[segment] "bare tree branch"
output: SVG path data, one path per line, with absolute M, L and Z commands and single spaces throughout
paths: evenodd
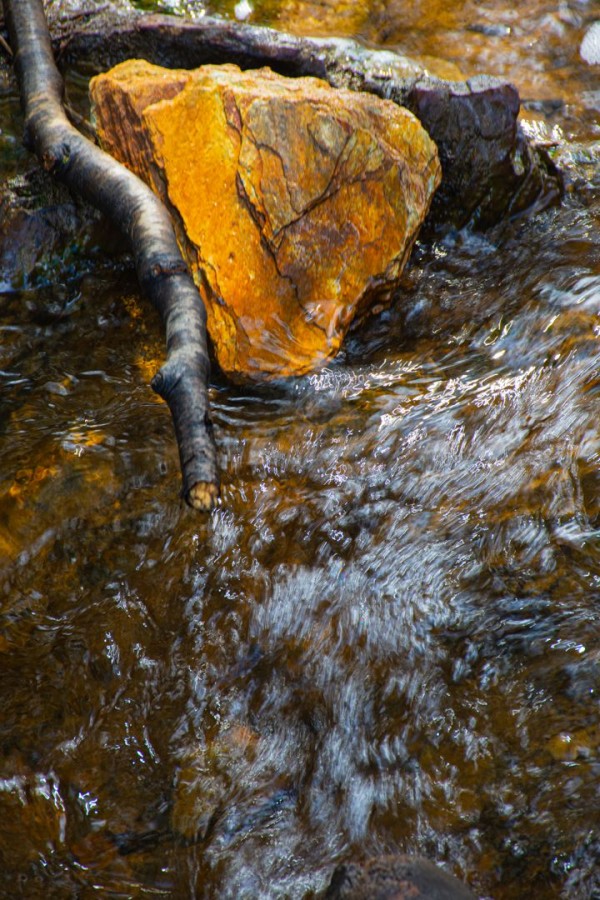
M 25 139 L 27 146 L 35 152 L 45 169 L 108 216 L 130 239 L 139 281 L 143 291 L 160 313 L 166 329 L 167 359 L 152 381 L 152 386 L 168 404 L 172 415 L 179 450 L 183 484 L 183 495 L 189 504 L 198 509 L 209 510 L 219 494 L 218 469 L 208 403 L 209 362 L 206 333 L 206 314 L 201 298 L 178 248 L 169 213 L 153 192 L 135 176 L 79 133 L 68 121 L 63 108 L 63 81 L 54 61 L 50 38 L 41 0 L 3 0 L 4 9 L 25 116 Z

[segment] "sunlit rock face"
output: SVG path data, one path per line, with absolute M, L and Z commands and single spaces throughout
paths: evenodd
M 441 176 L 436 148 L 415 116 L 393 104 L 370 95 L 334 89 L 316 78 L 286 79 L 266 69 L 242 73 L 236 66 L 206 66 L 191 72 L 167 70 L 134 59 L 94 79 L 90 87 L 101 144 L 145 180 L 171 208 L 181 247 L 207 306 L 209 332 L 220 367 L 232 377 L 258 379 L 303 374 L 320 366 L 336 354 L 351 323 L 380 303 L 389 301 Z

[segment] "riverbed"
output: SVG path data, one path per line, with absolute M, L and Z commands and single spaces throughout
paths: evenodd
M 0 895 L 13 898 L 137 897 L 304 898 L 318 897 L 338 863 L 386 852 L 419 853 L 464 879 L 479 898 L 592 900 L 600 895 L 600 67 L 584 60 L 579 49 L 599 10 L 590 2 L 536 0 L 441 3 L 276 3 L 211 3 L 205 9 L 297 31 L 356 36 L 372 45 L 398 49 L 451 78 L 485 72 L 511 79 L 521 92 L 523 125 L 565 173 L 562 204 L 479 232 L 467 229 L 439 234 L 417 244 L 395 306 L 349 340 L 340 358 L 316 374 L 264 389 L 241 389 L 214 374 L 211 399 L 223 481 L 221 503 L 209 516 L 196 513 L 180 502 L 178 457 L 168 410 L 148 386 L 164 355 L 160 322 L 141 297 L 129 267 L 105 265 L 43 286 L 0 294 L 0 594 L 3 603 L 0 642 Z M 2 178 L 25 170 L 32 160 L 19 146 L 21 124 L 15 87 L 6 76 L 0 92 L 0 166 Z M 159 8 L 201 14 L 200 3 L 172 0 Z

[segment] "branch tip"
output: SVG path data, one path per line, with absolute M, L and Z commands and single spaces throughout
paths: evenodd
M 165 381 L 163 373 L 159 370 L 152 378 L 150 384 L 152 390 L 164 399 L 163 393 L 164 387 L 164 381 Z
M 196 510 L 204 512 L 209 512 L 216 504 L 219 497 L 219 490 L 218 485 L 211 482 L 197 482 L 186 495 L 185 499 L 188 505 Z

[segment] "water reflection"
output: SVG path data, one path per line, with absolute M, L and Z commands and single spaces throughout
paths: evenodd
M 426 854 L 468 880 L 482 896 L 592 898 L 599 889 L 598 784 L 600 769 L 598 598 L 600 594 L 600 535 L 597 341 L 600 318 L 600 261 L 597 124 L 576 115 L 579 87 L 590 74 L 566 68 L 567 109 L 531 117 L 553 131 L 571 187 L 562 208 L 479 235 L 459 233 L 419 247 L 404 280 L 404 302 L 348 342 L 345 358 L 309 378 L 263 391 L 242 391 L 215 380 L 212 399 L 224 478 L 223 505 L 204 519 L 173 500 L 179 467 L 168 412 L 146 385 L 164 349 L 158 321 L 137 300 L 134 279 L 98 275 L 48 292 L 4 295 L 1 302 L 0 550 L 2 565 L 0 843 L 4 854 L 0 890 L 11 896 L 303 897 L 316 896 L 340 859 L 396 850 Z M 450 51 L 458 28 L 471 61 L 483 40 L 508 40 L 504 30 L 565 13 L 532 4 L 517 23 L 508 9 L 476 14 L 487 28 L 464 31 L 458 12 L 423 13 L 413 28 L 429 35 L 420 49 Z M 579 35 L 587 6 L 568 6 L 577 22 L 563 25 Z M 545 59 L 553 32 L 544 30 L 532 52 Z M 65 313 L 50 320 L 41 313 L 50 299 Z M 517 41 L 512 50 L 525 77 L 529 68 Z

